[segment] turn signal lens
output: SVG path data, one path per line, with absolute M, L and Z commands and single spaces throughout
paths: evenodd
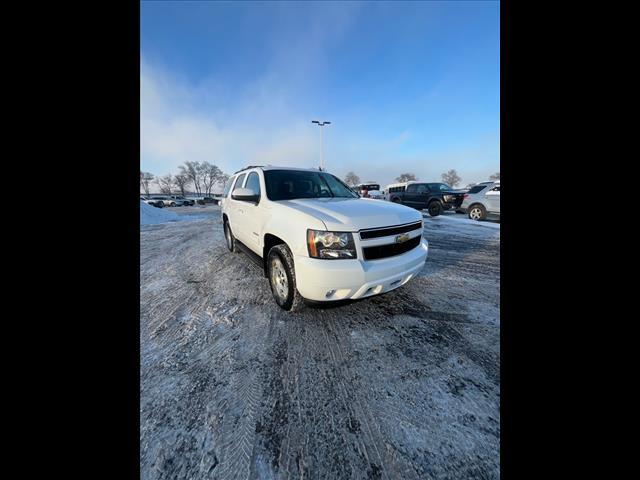
M 317 253 L 317 249 L 315 241 L 315 231 L 313 230 L 307 230 L 307 242 L 309 253 L 311 257 L 317 258 L 318 254 Z

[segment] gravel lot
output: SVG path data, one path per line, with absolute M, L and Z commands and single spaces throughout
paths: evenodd
M 431 252 L 422 272 L 405 286 L 390 293 L 332 309 L 308 308 L 293 316 L 279 309 L 273 300 L 266 277 L 242 254 L 230 254 L 225 247 L 218 206 L 172 208 L 177 214 L 193 216 L 192 220 L 140 227 L 141 314 L 141 394 L 140 417 L 141 479 L 331 479 L 335 478 L 426 479 L 499 478 L 500 398 L 499 302 L 500 294 L 500 224 L 493 222 L 472 223 L 459 213 L 424 219 Z

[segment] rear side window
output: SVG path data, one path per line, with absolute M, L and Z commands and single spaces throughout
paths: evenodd
M 417 191 L 417 185 L 413 184 L 411 185 L 410 185 L 406 188 L 406 192 L 409 193 L 416 193 Z
M 258 195 L 260 195 L 261 191 L 260 190 L 260 184 L 258 174 L 255 172 L 251 172 L 248 177 L 247 182 L 245 186 L 245 188 L 249 188 L 253 190 Z
M 486 185 L 476 185 L 478 186 L 474 186 L 466 193 L 471 194 L 479 193 L 486 188 Z
M 227 181 L 224 188 L 223 194 L 222 196 L 226 198 L 228 195 L 232 185 L 235 179 L 235 177 L 230 177 Z

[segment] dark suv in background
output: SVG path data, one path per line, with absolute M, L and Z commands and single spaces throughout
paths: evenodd
M 445 210 L 460 208 L 464 197 L 464 193 L 445 184 L 441 183 L 410 183 L 403 192 L 395 192 L 390 195 L 390 201 L 418 209 L 419 210 L 426 209 L 431 216 L 436 216 L 441 214 Z

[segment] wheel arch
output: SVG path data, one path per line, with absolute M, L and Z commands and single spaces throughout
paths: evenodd
M 262 254 L 263 262 L 263 273 L 266 278 L 268 274 L 267 270 L 268 254 L 271 249 L 272 248 L 277 245 L 283 244 L 288 247 L 287 243 L 281 238 L 275 235 L 270 233 L 265 233 L 263 239 L 263 256 Z
M 487 211 L 487 207 L 481 202 L 480 201 L 476 201 L 472 203 L 466 208 L 467 210 L 467 212 L 476 206 L 480 206 L 486 210 L 484 211 Z

